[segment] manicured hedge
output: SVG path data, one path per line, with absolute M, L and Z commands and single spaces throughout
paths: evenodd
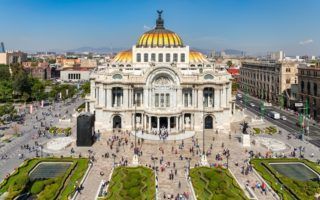
M 243 199 L 247 199 L 243 191 L 229 172 L 225 169 L 220 168 L 198 167 L 199 168 L 194 168 L 190 170 L 190 175 L 193 187 L 196 193 L 197 199 L 216 200 L 236 199 L 239 200 Z
M 151 169 L 144 167 L 117 167 L 114 171 L 110 183 L 109 188 L 106 199 L 109 200 L 127 199 L 134 200 L 146 200 L 155 199 L 155 184 L 154 173 Z

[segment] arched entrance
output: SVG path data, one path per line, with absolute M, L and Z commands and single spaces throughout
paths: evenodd
M 205 129 L 213 129 L 213 118 L 210 116 L 206 116 L 205 119 Z
M 113 128 L 121 128 L 121 118 L 118 114 L 117 116 L 114 116 L 113 119 Z

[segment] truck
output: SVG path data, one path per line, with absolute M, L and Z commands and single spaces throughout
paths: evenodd
M 274 119 L 280 119 L 280 114 L 274 111 L 270 111 L 268 114 L 268 116 Z

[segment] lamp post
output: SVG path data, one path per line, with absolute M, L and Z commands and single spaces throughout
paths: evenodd
M 205 130 L 205 121 L 204 114 L 205 98 L 203 98 L 203 110 L 202 114 L 203 122 L 203 128 L 202 132 L 203 142 L 202 141 L 203 147 L 201 159 L 201 165 L 203 166 L 207 166 L 208 164 L 207 158 L 205 152 L 205 137 L 204 139 L 205 132 L 204 134 Z
M 158 161 L 158 157 L 156 157 L 152 156 L 151 159 L 153 162 L 153 169 L 156 170 L 155 163 L 157 159 Z
M 134 166 L 140 165 L 139 164 L 139 160 L 137 152 L 137 147 L 136 142 L 137 144 L 136 131 L 137 133 L 136 126 L 136 101 L 135 96 L 134 87 L 132 84 L 131 86 L 133 90 L 133 95 L 134 111 L 134 134 L 135 140 L 134 149 L 133 162 L 132 162 Z
M 227 170 L 229 167 L 229 159 L 230 155 L 229 150 L 226 155 L 227 161 Z
M 115 168 L 115 158 L 117 157 L 116 154 L 112 153 L 113 161 L 113 165 Z

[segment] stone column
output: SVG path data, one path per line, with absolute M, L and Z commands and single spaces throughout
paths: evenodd
M 112 95 L 111 88 L 107 88 L 107 98 L 106 96 L 107 100 L 107 108 L 111 108 L 112 106 Z
M 167 120 L 168 123 L 167 124 L 167 129 L 170 133 L 170 117 L 167 117 L 168 122 Z
M 174 117 L 176 121 L 176 127 L 175 127 L 177 132 L 179 132 L 179 119 L 178 121 L 179 117 L 177 116 Z
M 149 134 L 151 131 L 151 116 L 148 116 L 149 124 L 149 128 L 148 126 L 149 130 Z
M 175 106 L 180 107 L 183 105 L 182 96 L 182 89 L 180 88 L 178 88 L 177 93 L 177 102 L 176 100 L 177 104 L 177 105 Z
M 221 108 L 219 107 L 220 105 L 220 100 L 219 93 L 219 89 L 214 89 L 214 107 L 217 108 Z
M 199 109 L 203 109 L 204 104 L 203 103 L 204 99 L 203 98 L 203 88 L 199 88 L 198 91 L 198 107 Z
M 157 129 L 159 132 L 160 128 L 160 119 L 161 118 L 157 117 Z
M 219 91 L 220 95 L 219 106 L 219 108 L 222 108 L 222 97 L 223 93 L 222 95 L 222 89 L 219 89 L 220 93 Z
M 125 88 L 123 90 L 123 97 L 124 101 L 122 105 L 123 107 L 127 108 L 128 104 L 127 100 L 128 102 L 128 90 L 129 89 Z

